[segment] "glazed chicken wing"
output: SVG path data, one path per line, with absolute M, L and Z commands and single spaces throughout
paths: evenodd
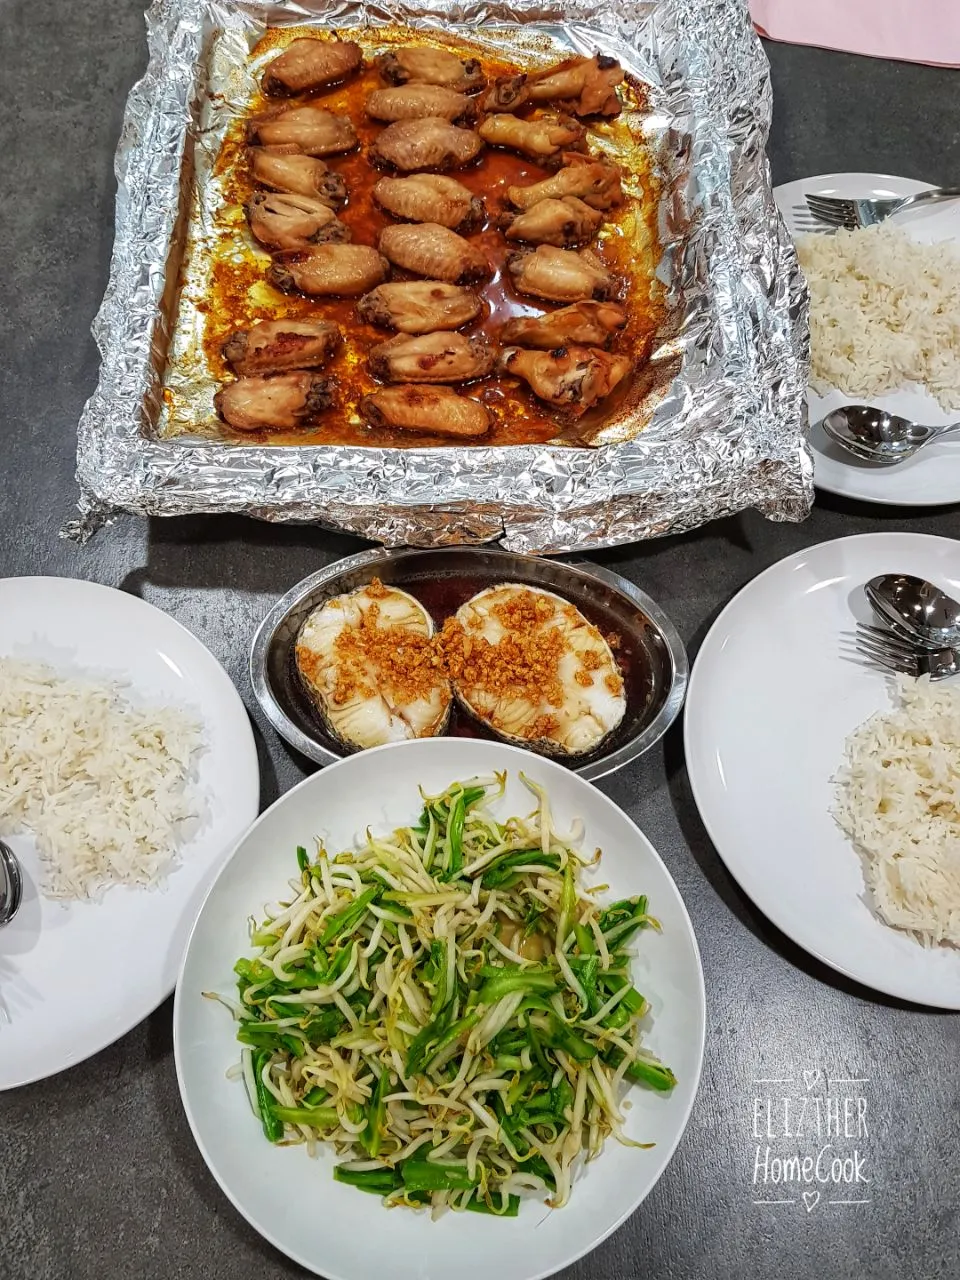
M 411 83 L 437 85 L 463 92 L 474 91 L 483 86 L 483 77 L 479 61 L 475 58 L 462 61 L 453 54 L 443 50 L 427 48 L 408 48 L 385 54 L 377 59 L 376 65 L 382 77 L 387 83 L 397 85 Z
M 622 199 L 620 167 L 606 157 L 591 157 L 572 152 L 563 155 L 564 166 L 545 180 L 526 186 L 510 186 L 507 190 L 507 197 L 511 205 L 522 210 L 528 209 L 545 198 L 577 197 L 592 208 L 599 210 L 607 210 L 619 204 Z
M 491 265 L 483 253 L 471 243 L 447 228 L 435 223 L 389 226 L 380 233 L 379 248 L 391 263 L 413 274 L 454 284 L 464 284 L 488 278 L 492 271 Z
M 568 150 L 574 150 L 585 145 L 585 129 L 577 120 L 555 113 L 545 113 L 539 117 L 527 120 L 508 114 L 496 114 L 487 117 L 479 127 L 478 131 L 481 138 L 491 145 L 511 149 L 540 162 L 549 160 Z
M 617 116 L 622 108 L 615 89 L 625 77 L 620 65 L 614 58 L 598 54 L 591 58 L 578 57 L 529 76 L 526 83 L 528 101 L 560 103 L 565 109 L 579 116 L 601 115 L 607 117 Z
M 517 317 L 507 322 L 500 331 L 500 340 L 505 344 L 548 350 L 571 344 L 590 346 L 605 346 L 615 331 L 624 327 L 627 319 L 626 311 L 618 304 L 606 302 L 584 301 L 561 308 L 542 316 Z
M 539 398 L 563 410 L 572 418 L 579 418 L 591 407 L 611 393 L 633 368 L 629 357 L 583 346 L 569 346 L 550 351 L 533 351 L 512 347 L 503 351 L 499 363 L 502 371 L 522 378 Z
M 507 266 L 518 292 L 556 302 L 576 302 L 591 299 L 606 300 L 614 297 L 618 291 L 618 282 L 595 255 L 588 250 L 577 252 L 542 245 L 533 252 L 519 252 L 508 255 Z
M 314 197 L 333 209 L 339 209 L 346 201 L 346 185 L 341 175 L 329 169 L 322 160 L 285 148 L 248 147 L 247 156 L 252 178 L 259 185 L 281 193 L 296 194 Z
M 429 169 L 440 170 L 462 167 L 476 158 L 483 146 L 482 140 L 476 132 L 459 128 L 440 117 L 426 117 L 415 120 L 402 120 L 387 126 L 379 135 L 369 149 L 371 163 L 405 172 Z
M 360 404 L 360 413 L 370 425 L 445 436 L 474 437 L 484 435 L 489 429 L 491 418 L 489 411 L 478 401 L 459 395 L 449 387 L 411 384 L 403 386 L 382 388 L 365 397 Z
M 248 123 L 248 140 L 269 147 L 292 145 L 307 156 L 320 156 L 351 151 L 357 144 L 357 137 L 350 119 L 312 105 L 290 107 L 255 118 Z
M 341 339 L 340 329 L 334 324 L 323 320 L 279 320 L 256 323 L 248 330 L 236 332 L 222 347 L 223 357 L 240 377 L 247 377 L 314 368 L 324 365 L 338 349 Z
M 269 64 L 262 78 L 262 88 L 266 94 L 276 96 L 296 94 L 336 84 L 344 80 L 360 67 L 362 60 L 362 50 L 356 42 L 328 41 L 311 38 L 301 38 L 292 42 L 287 49 Z
M 366 103 L 367 114 L 373 119 L 386 122 L 392 122 L 429 117 L 444 119 L 451 122 L 467 121 L 475 116 L 475 101 L 463 94 L 439 85 L 419 84 L 410 84 L 375 90 L 368 95 Z
M 404 383 L 456 383 L 469 381 L 486 376 L 495 364 L 495 353 L 484 336 L 467 337 L 459 333 L 442 332 L 416 336 L 401 335 L 373 347 L 369 354 L 369 366 L 372 374 L 384 381 Z
M 256 192 L 245 209 L 251 231 L 256 240 L 270 250 L 301 250 L 320 243 L 345 241 L 351 239 L 351 231 L 336 216 L 329 206 L 317 198 L 300 195 Z
M 444 330 L 455 330 L 475 319 L 480 313 L 482 305 L 476 294 L 465 288 L 443 282 L 427 280 L 383 284 L 362 297 L 357 308 L 360 318 L 367 323 L 393 329 L 406 334 L 421 334 Z
M 547 244 L 563 248 L 572 248 L 592 240 L 605 219 L 602 213 L 592 209 L 578 198 L 569 196 L 558 199 L 548 198 L 540 201 L 528 210 L 504 219 L 503 224 L 507 239 L 524 241 L 536 244 Z
M 254 431 L 264 429 L 291 429 L 309 425 L 332 404 L 332 385 L 329 380 L 309 372 L 300 371 L 267 378 L 256 377 L 242 378 L 219 391 L 214 400 L 216 410 L 229 425 L 240 431 Z
M 324 297 L 357 297 L 386 279 L 389 273 L 389 263 L 381 254 L 369 246 L 349 244 L 326 244 L 318 246 L 310 252 L 286 254 L 266 272 L 267 280 L 276 287 L 286 292 L 298 291 L 311 296 Z
M 483 202 L 460 183 L 447 176 L 436 174 L 418 174 L 403 178 L 381 178 L 375 185 L 372 192 L 375 203 L 398 219 L 415 222 L 432 222 L 463 233 L 476 229 L 483 221 L 485 214 Z

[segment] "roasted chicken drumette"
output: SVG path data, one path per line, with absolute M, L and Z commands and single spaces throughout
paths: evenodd
M 465 284 L 488 278 L 492 272 L 491 264 L 481 250 L 446 227 L 433 223 L 391 225 L 380 233 L 379 248 L 387 259 L 396 266 L 417 275 L 454 284 Z
M 611 302 L 584 301 L 563 307 L 541 316 L 523 316 L 507 321 L 500 330 L 499 339 L 505 344 L 548 350 L 571 344 L 600 347 L 607 344 L 615 333 L 626 325 L 627 314 L 623 307 Z
M 496 114 L 488 116 L 478 128 L 479 136 L 490 145 L 510 149 L 541 163 L 549 162 L 567 151 L 574 151 L 585 145 L 585 129 L 578 121 L 568 116 L 551 112 L 529 119 L 523 119 L 510 114 Z
M 223 388 L 214 398 L 215 409 L 229 425 L 240 431 L 254 431 L 264 429 L 291 429 L 311 425 L 333 402 L 333 385 L 328 379 L 306 371 L 299 371 L 268 377 L 246 377 Z
M 572 345 L 547 352 L 510 347 L 502 352 L 499 363 L 500 370 L 525 380 L 537 397 L 564 411 L 567 416 L 577 418 L 612 392 L 631 371 L 632 363 L 629 357 L 589 347 Z
M 622 202 L 621 172 L 618 165 L 604 156 L 591 156 L 568 151 L 562 157 L 565 166 L 540 182 L 524 186 L 512 185 L 507 188 L 507 200 L 517 209 L 526 210 L 546 198 L 577 197 L 593 209 L 607 211 Z
M 418 174 L 402 178 L 383 177 L 374 185 L 372 193 L 375 204 L 402 221 L 435 223 L 459 232 L 466 233 L 479 227 L 485 216 L 484 202 L 455 179 L 439 174 Z
M 616 116 L 622 108 L 616 90 L 625 78 L 620 64 L 613 58 L 598 54 L 591 58 L 581 57 L 571 59 L 537 73 L 508 75 L 495 80 L 481 98 L 481 107 L 487 111 L 514 111 L 526 103 L 556 103 L 564 110 L 578 116 Z
M 478 401 L 458 394 L 450 387 L 412 384 L 382 388 L 364 397 L 360 404 L 360 414 L 371 426 L 453 437 L 478 437 L 487 433 L 492 421 L 490 412 Z
M 442 117 L 425 117 L 412 120 L 402 120 L 387 126 L 379 135 L 368 150 L 371 163 L 404 172 L 413 172 L 423 170 L 445 170 L 462 167 L 473 161 L 482 149 L 483 141 L 477 132 L 456 127 Z
M 288 371 L 316 368 L 326 364 L 339 348 L 342 336 L 337 325 L 325 320 L 284 320 L 258 322 L 250 328 L 233 334 L 222 347 L 223 357 L 241 378 L 256 377 Z
M 332 209 L 339 209 L 345 203 L 347 196 L 346 185 L 342 176 L 332 170 L 321 160 L 298 151 L 292 146 L 272 148 L 251 146 L 246 149 L 251 177 L 259 185 L 280 193 L 309 196 L 320 200 Z
M 292 42 L 287 49 L 268 65 L 261 82 L 263 90 L 268 95 L 279 96 L 297 94 L 337 84 L 349 77 L 362 65 L 362 52 L 360 46 L 352 41 L 328 41 L 315 38 L 300 38 Z
M 569 196 L 560 198 L 545 198 L 521 213 L 506 215 L 499 221 L 508 239 L 537 244 L 547 244 L 562 248 L 573 248 L 587 243 L 594 238 L 604 220 L 603 212 L 592 209 L 577 197 Z
M 413 281 L 383 284 L 361 298 L 356 309 L 360 317 L 366 323 L 393 329 L 404 334 L 420 334 L 454 330 L 474 320 L 482 311 L 482 303 L 475 293 L 463 287 L 434 280 Z
M 457 383 L 470 381 L 486 376 L 494 367 L 496 356 L 487 339 L 481 335 L 467 337 L 460 333 L 442 332 L 417 336 L 400 335 L 373 347 L 369 354 L 369 367 L 374 376 L 384 381 L 403 383 Z
M 460 122 L 472 120 L 476 113 L 475 100 L 454 90 L 438 85 L 412 83 L 375 90 L 368 95 L 366 102 L 366 112 L 372 119 L 387 122 L 427 118 L 441 118 L 451 122 Z
M 339 220 L 329 206 L 318 198 L 300 195 L 258 192 L 251 197 L 246 209 L 249 226 L 255 239 L 267 249 L 280 251 L 307 249 L 314 245 L 329 242 L 343 242 L 352 238 L 349 228 Z
M 323 156 L 351 151 L 357 146 L 358 140 L 352 123 L 348 117 L 338 115 L 317 106 L 300 105 L 265 114 L 250 121 L 247 127 L 248 140 L 266 147 L 294 147 L 306 156 Z
M 266 273 L 267 280 L 276 287 L 286 292 L 298 291 L 315 297 L 358 297 L 386 279 L 389 273 L 389 262 L 371 246 L 348 244 L 325 244 L 307 252 L 280 255 L 275 263 Z
M 438 85 L 461 92 L 472 92 L 482 87 L 484 80 L 479 60 L 475 59 L 462 60 L 445 50 L 415 47 L 404 49 L 382 55 L 376 61 L 376 65 L 383 79 L 389 84 L 398 85 L 411 83 Z
M 599 258 L 588 250 L 577 252 L 542 245 L 532 252 L 519 252 L 508 254 L 507 267 L 518 292 L 556 302 L 577 302 L 591 299 L 603 301 L 616 297 L 620 283 L 606 268 Z

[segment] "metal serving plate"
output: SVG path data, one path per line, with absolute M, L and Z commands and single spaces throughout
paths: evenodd
M 570 601 L 606 634 L 613 633 L 619 640 L 617 651 L 627 692 L 627 710 L 621 725 L 590 754 L 579 758 L 574 771 L 591 781 L 624 767 L 656 743 L 678 715 L 685 693 L 690 668 L 683 642 L 667 616 L 647 595 L 628 580 L 599 566 L 565 563 L 489 548 L 453 548 L 434 550 L 371 550 L 339 561 L 306 578 L 283 596 L 263 621 L 253 641 L 250 664 L 252 687 L 267 717 L 285 741 L 321 766 L 341 758 L 346 752 L 327 732 L 300 683 L 295 669 L 294 646 L 299 630 L 309 613 L 327 599 L 362 587 L 375 577 L 408 591 L 423 603 L 439 625 L 473 594 L 498 582 L 518 582 L 547 589 Z M 449 731 L 455 735 L 495 737 L 462 713 L 456 712 Z

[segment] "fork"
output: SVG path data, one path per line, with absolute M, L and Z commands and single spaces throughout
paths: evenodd
M 815 219 L 829 227 L 851 229 L 875 225 L 904 210 L 925 204 L 960 198 L 960 188 L 934 188 L 913 195 L 900 198 L 875 198 L 855 199 L 816 195 L 807 195 L 805 199 L 809 212 Z
M 860 653 L 879 666 L 916 678 L 926 674 L 933 680 L 940 680 L 960 673 L 960 657 L 955 649 L 927 650 L 901 640 L 892 633 L 858 623 L 855 644 Z

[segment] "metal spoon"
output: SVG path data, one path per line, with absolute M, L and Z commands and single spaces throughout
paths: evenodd
M 861 459 L 883 465 L 892 465 L 905 461 L 927 444 L 951 432 L 960 430 L 960 422 L 940 427 L 921 425 L 876 407 L 861 405 L 847 405 L 834 410 L 823 419 L 820 425 L 825 434 L 839 446 Z
M 928 647 L 960 649 L 960 604 L 935 585 L 921 578 L 903 574 L 889 574 L 875 577 L 865 585 L 864 592 L 875 611 L 896 631 L 904 633 Z
M 19 862 L 9 846 L 0 839 L 0 927 L 10 922 L 16 914 L 20 906 L 22 898 L 22 877 Z

